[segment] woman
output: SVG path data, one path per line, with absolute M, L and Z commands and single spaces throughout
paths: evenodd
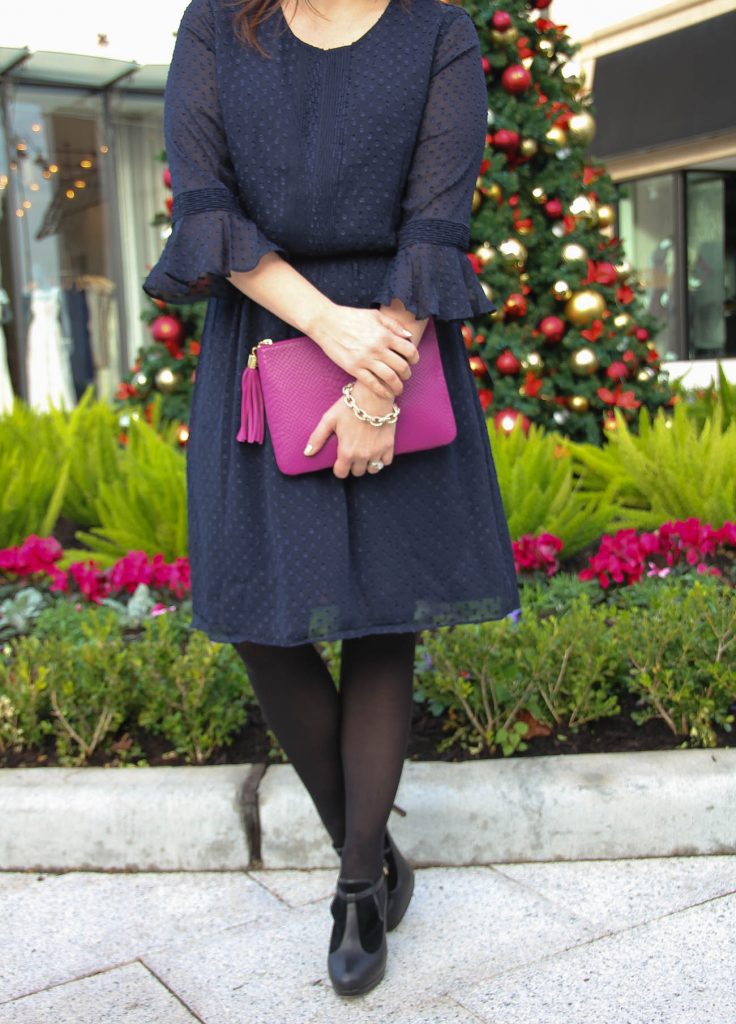
M 174 193 L 173 232 L 144 286 L 149 295 L 171 303 L 209 298 L 192 406 L 187 461 L 188 510 L 194 627 L 236 647 L 245 664 L 261 709 L 316 806 L 342 862 L 333 901 L 328 969 L 335 991 L 348 996 L 366 991 L 382 979 L 386 962 L 386 932 L 398 924 L 412 895 L 413 873 L 385 828 L 402 771 L 411 718 L 415 638 L 423 628 L 500 618 L 519 607 L 511 546 L 484 422 L 460 329 L 461 321 L 493 311 L 467 258 L 472 194 L 485 142 L 487 99 L 476 30 L 466 10 L 432 0 L 322 0 L 318 10 L 300 0 L 228 0 L 192 0 L 181 22 L 166 90 L 165 135 Z M 433 316 L 459 434 L 451 445 L 393 459 L 394 425 L 362 422 L 338 395 L 308 439 L 315 454 L 334 431 L 339 452 L 333 469 L 286 477 L 277 468 L 267 430 L 264 445 L 238 443 L 241 374 L 257 341 L 308 335 L 354 379 L 355 404 L 377 418 L 388 414 L 421 355 L 422 332 Z M 342 639 L 339 693 L 314 643 Z

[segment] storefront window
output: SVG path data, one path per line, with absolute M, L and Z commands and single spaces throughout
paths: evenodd
M 14 280 L 22 281 L 21 294 L 12 296 L 25 331 L 15 333 L 16 356 L 24 362 L 28 402 L 43 410 L 50 404 L 71 408 L 91 382 L 98 397 L 111 398 L 119 378 L 119 336 L 116 289 L 110 270 L 107 206 L 105 200 L 106 159 L 110 149 L 99 130 L 101 102 L 98 96 L 66 89 L 42 89 L 25 86 L 16 88 L 8 109 L 8 130 L 15 159 L 9 168 L 17 210 L 19 250 L 11 254 L 18 263 Z
M 114 145 L 116 178 L 115 197 L 119 220 L 122 285 L 125 305 L 124 314 L 128 358 L 131 363 L 140 345 L 150 344 L 150 335 L 141 318 L 143 312 L 150 309 L 150 303 L 142 289 L 142 282 L 151 266 L 157 261 L 164 244 L 163 236 L 169 228 L 152 223 L 164 212 L 167 192 L 163 182 L 164 164 L 161 159 L 163 148 L 163 101 L 161 97 L 138 95 L 122 90 L 111 97 L 110 118 Z
M 713 171 L 693 171 L 687 173 L 688 296 L 689 303 L 688 343 L 690 358 L 736 356 L 736 321 L 735 317 L 736 285 L 736 173 Z
M 677 320 L 680 315 L 676 273 L 675 220 L 675 193 L 673 175 L 662 175 L 625 183 L 629 195 L 621 200 L 619 206 L 619 233 L 623 240 L 627 256 L 644 287 L 646 294 L 647 311 L 664 324 L 655 339 L 658 352 L 664 361 L 678 358 L 677 335 Z

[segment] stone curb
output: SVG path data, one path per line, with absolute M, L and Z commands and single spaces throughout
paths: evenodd
M 721 854 L 736 854 L 736 749 L 716 749 L 546 756 L 457 763 L 406 761 L 389 826 L 398 843 L 416 866 Z M 336 855 L 307 793 L 290 765 L 245 765 L 226 766 L 99 769 L 32 768 L 0 770 L 0 870 L 114 870 L 183 871 L 336 867 Z

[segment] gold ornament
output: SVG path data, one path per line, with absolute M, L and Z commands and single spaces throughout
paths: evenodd
M 190 434 L 189 427 L 185 424 L 180 424 L 178 427 L 176 432 L 178 443 L 183 446 L 188 442 Z
M 574 351 L 570 356 L 569 363 L 572 370 L 577 376 L 592 376 L 598 370 L 599 362 L 597 355 L 591 348 L 583 347 Z
M 595 205 L 586 195 L 580 194 L 574 198 L 569 207 L 569 211 L 577 222 L 591 227 L 595 225 L 597 221 L 597 213 Z
M 535 156 L 538 151 L 538 144 L 536 140 L 532 138 L 523 138 L 520 143 L 519 148 L 519 152 L 525 159 L 529 159 Z
M 553 126 L 545 133 L 543 147 L 547 153 L 554 153 L 563 147 L 567 141 L 567 136 L 564 130 L 558 126 Z
M 573 95 L 581 89 L 585 83 L 585 74 L 582 67 L 574 61 L 568 60 L 562 67 L 560 73 L 563 82 L 563 86 L 568 93 Z
M 494 183 L 488 187 L 487 193 L 488 197 L 495 202 L 500 202 L 503 197 L 502 191 L 500 187 L 497 183 Z
M 531 70 L 533 63 L 534 57 L 524 57 L 521 62 L 522 66 L 527 70 Z
M 524 237 L 532 235 L 534 232 L 534 228 L 533 224 L 521 224 L 516 227 L 517 232 L 520 236 Z
M 148 377 L 144 372 L 137 372 L 133 379 L 133 383 L 136 388 L 140 390 L 145 390 L 151 385 Z
M 590 290 L 583 290 L 572 295 L 565 307 L 565 315 L 570 322 L 578 327 L 587 327 L 596 319 L 600 319 L 606 308 L 605 300 L 600 293 Z
M 499 307 L 488 314 L 488 318 L 491 322 L 495 323 L 503 320 L 504 316 L 503 307 Z
M 536 352 L 530 352 L 521 359 L 522 368 L 526 370 L 530 370 L 536 373 L 541 372 L 544 366 L 544 362 L 540 354 Z
M 564 263 L 569 263 L 588 260 L 588 252 L 586 248 L 578 243 L 570 242 L 563 246 L 561 252 L 561 258 Z
M 179 374 L 174 372 L 168 367 L 163 367 L 155 374 L 155 383 L 158 390 L 164 393 L 169 393 L 175 390 L 178 386 L 181 379 Z
M 552 41 L 542 37 L 537 44 L 537 52 L 551 60 L 554 55 L 554 46 Z
M 475 250 L 475 254 L 479 261 L 482 267 L 485 267 L 495 259 L 496 255 L 496 251 L 486 240 Z
M 589 408 L 589 401 L 585 396 L 579 395 L 574 395 L 569 398 L 568 407 L 573 411 L 579 413 L 587 412 Z
M 573 293 L 572 290 L 567 282 L 563 280 L 558 280 L 552 286 L 551 291 L 554 297 L 559 301 L 566 301 L 570 299 Z
M 595 136 L 596 128 L 596 122 L 592 115 L 586 111 L 570 116 L 568 123 L 568 136 L 576 143 L 587 147 L 592 141 Z
M 615 212 L 613 207 L 609 204 L 603 204 L 598 207 L 598 223 L 601 228 L 608 228 L 613 226 L 615 222 Z
M 492 30 L 491 35 L 493 42 L 500 46 L 515 43 L 518 37 L 518 31 L 515 26 L 511 26 L 505 31 Z
M 493 301 L 493 293 L 492 289 L 489 284 L 485 281 L 481 279 L 480 285 L 486 297 L 489 301 Z
M 526 272 L 522 272 L 519 276 L 519 281 L 523 283 L 528 283 L 530 279 L 530 275 Z
M 654 369 L 650 367 L 646 367 L 637 372 L 637 381 L 644 383 L 654 380 L 656 376 Z
M 631 265 L 625 258 L 613 265 L 619 280 L 625 280 L 632 272 Z
M 472 200 L 472 211 L 475 212 L 479 209 L 483 202 L 483 196 L 481 192 L 476 188 L 473 193 Z
M 536 204 L 541 205 L 547 202 L 548 197 L 545 191 L 540 187 L 536 187 L 532 190 L 531 195 L 533 200 Z
M 525 264 L 528 254 L 525 246 L 517 238 L 508 238 L 501 243 L 498 247 L 499 254 L 503 262 L 507 267 L 521 270 Z
M 613 319 L 613 325 L 619 330 L 626 330 L 632 323 L 632 317 L 627 313 L 618 313 Z

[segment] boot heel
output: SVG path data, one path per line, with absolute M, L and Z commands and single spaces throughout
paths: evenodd
M 330 908 L 334 921 L 328 957 L 328 973 L 334 989 L 339 995 L 350 996 L 364 994 L 377 985 L 384 977 L 387 958 L 386 925 L 387 893 L 386 874 L 383 870 L 378 880 L 370 885 L 370 880 L 338 878 L 335 894 Z M 361 937 L 360 917 L 358 903 L 366 899 L 375 913 L 375 920 Z M 351 891 L 349 887 L 369 881 L 368 886 L 357 891 Z

